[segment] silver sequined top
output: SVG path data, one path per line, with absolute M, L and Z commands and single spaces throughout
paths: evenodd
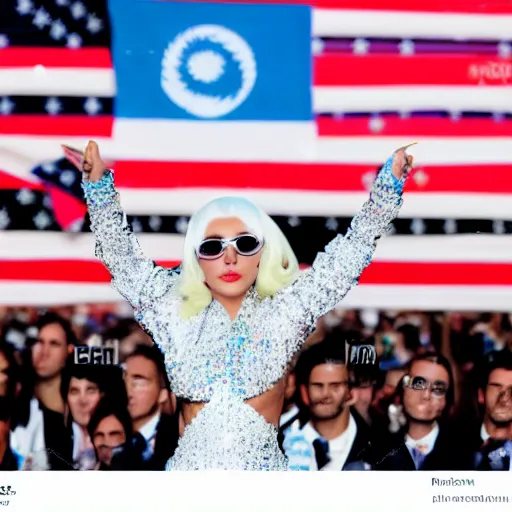
M 179 273 L 158 266 L 144 256 L 121 208 L 113 181 L 113 174 L 108 171 L 100 181 L 83 183 L 93 231 L 96 238 L 96 255 L 107 267 L 113 277 L 112 284 L 134 307 L 136 319 L 152 336 L 164 353 L 172 390 L 178 397 L 197 402 L 209 402 L 216 397 L 224 396 L 232 410 L 243 411 L 231 421 L 249 421 L 250 413 L 243 408 L 243 402 L 267 391 L 283 377 L 290 362 L 314 327 L 317 319 L 337 306 L 350 289 L 355 286 L 362 271 L 371 261 L 378 238 L 384 234 L 397 214 L 402 203 L 401 195 L 403 184 L 391 174 L 391 157 L 378 175 L 369 199 L 354 218 L 347 235 L 334 238 L 316 258 L 311 268 L 301 273 L 295 282 L 280 291 L 272 298 L 261 299 L 254 288 L 249 289 L 234 323 L 220 303 L 214 300 L 202 312 L 185 321 L 179 315 L 180 299 L 174 287 Z M 181 467 L 193 467 L 197 458 L 189 457 Z M 226 420 L 220 426 L 218 418 L 208 429 L 225 428 Z M 198 467 L 211 467 L 217 454 Z M 203 434 L 199 441 L 212 444 L 212 439 Z M 200 418 L 186 428 L 197 429 Z M 228 468 L 241 467 L 232 461 Z M 268 428 L 262 424 L 258 428 L 262 431 Z M 233 435 L 240 429 L 235 425 Z M 281 468 L 281 463 L 274 462 L 276 467 Z

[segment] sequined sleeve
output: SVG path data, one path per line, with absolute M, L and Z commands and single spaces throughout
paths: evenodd
M 150 259 L 145 257 L 119 203 L 119 196 L 114 186 L 113 172 L 107 171 L 101 179 L 95 182 L 83 180 L 82 186 L 87 203 L 92 230 L 95 236 L 95 254 L 108 269 L 112 277 L 112 285 L 136 309 L 151 305 L 154 300 L 167 292 L 171 287 L 175 276 L 173 272 L 157 265 Z
M 301 335 L 308 335 L 314 327 L 318 318 L 335 308 L 350 290 L 356 285 L 363 270 L 371 263 L 378 239 L 390 229 L 390 224 L 396 217 L 402 204 L 402 191 L 405 179 L 399 180 L 391 173 L 393 157 L 391 157 L 378 174 L 369 198 L 364 204 L 358 214 L 353 218 L 350 228 L 344 236 L 339 235 L 326 246 L 324 251 L 318 254 L 311 268 L 307 270 L 290 286 L 278 293 L 276 297 L 280 310 L 297 324 Z M 300 347 L 303 337 L 299 334 L 296 347 L 290 347 L 290 352 Z

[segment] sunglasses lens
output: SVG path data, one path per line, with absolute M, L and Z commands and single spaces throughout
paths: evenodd
M 210 257 L 217 256 L 221 253 L 223 248 L 221 241 L 217 240 L 209 240 L 202 243 L 199 248 L 199 254 L 204 257 Z
M 252 236 L 248 235 L 244 235 L 237 239 L 236 243 L 237 249 L 240 254 L 251 254 L 258 249 L 260 244 L 259 240 Z
M 443 386 L 433 386 L 432 388 L 432 392 L 435 396 L 442 397 L 446 395 L 447 391 L 447 389 Z
M 411 384 L 411 388 L 417 390 L 422 390 L 426 389 L 428 385 L 426 380 L 424 378 L 420 377 L 414 377 L 412 380 Z

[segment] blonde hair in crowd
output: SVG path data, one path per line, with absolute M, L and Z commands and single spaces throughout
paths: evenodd
M 189 223 L 184 245 L 184 252 L 180 277 L 178 283 L 178 292 L 182 298 L 181 315 L 184 319 L 192 317 L 200 312 L 212 302 L 212 295 L 205 283 L 205 276 L 197 260 L 196 250 L 204 239 L 207 227 L 214 220 L 221 218 L 237 218 L 241 220 L 252 234 L 264 240 L 256 286 L 256 290 L 262 298 L 272 296 L 295 280 L 299 273 L 299 265 L 296 257 L 288 241 L 278 226 L 265 212 L 248 200 L 238 197 L 220 197 L 209 202 L 193 215 Z

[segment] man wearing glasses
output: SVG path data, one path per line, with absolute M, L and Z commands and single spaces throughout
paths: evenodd
M 384 443 L 371 454 L 372 470 L 396 471 L 417 470 L 448 471 L 467 469 L 467 458 L 458 442 L 448 416 L 454 400 L 452 371 L 449 363 L 443 356 L 433 353 L 428 353 L 417 357 L 410 363 L 407 373 L 403 378 L 397 392 L 398 405 L 390 405 L 390 416 L 394 416 L 394 422 L 402 427 L 392 435 L 389 443 Z

